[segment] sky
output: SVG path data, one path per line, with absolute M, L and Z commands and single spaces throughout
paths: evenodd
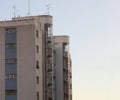
M 118 0 L 31 0 L 31 14 L 29 15 L 36 15 L 47 14 L 47 9 L 46 5 L 50 4 L 50 8 L 49 12 L 53 17 L 53 31 L 54 35 L 60 35 L 64 34 L 70 36 L 70 50 L 72 59 L 73 85 L 73 100 L 120 100 L 120 45 L 120 1 Z M 0 5 L 0 20 L 7 20 L 12 18 L 13 16 L 13 7 L 15 4 L 16 8 L 16 16 L 26 16 L 28 12 L 28 0 L 1 0 Z

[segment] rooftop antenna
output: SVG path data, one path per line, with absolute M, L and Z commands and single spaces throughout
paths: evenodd
M 15 4 L 13 7 L 14 13 L 14 17 L 16 17 L 16 12 L 15 14 L 16 10 Z
M 28 15 L 30 15 L 30 0 L 28 0 Z
M 48 11 L 47 12 L 48 16 L 49 14 L 50 5 L 48 5 L 50 4 L 46 5 Z
M 20 17 L 19 11 L 17 9 L 17 17 Z

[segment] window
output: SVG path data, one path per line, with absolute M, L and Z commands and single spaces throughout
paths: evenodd
M 39 38 L 39 33 L 37 29 L 36 32 L 36 37 Z
M 16 61 L 16 58 L 8 58 L 10 59 L 5 59 L 5 63 L 8 64 L 16 63 L 17 59 Z
M 39 53 L 39 47 L 40 46 L 36 45 L 36 52 Z
M 39 61 L 36 61 L 36 68 L 39 69 Z
M 16 43 L 16 29 L 14 28 L 7 28 L 5 34 L 5 43 Z
M 14 43 L 6 43 L 5 48 L 15 48 L 16 46 L 16 44 Z
M 7 74 L 5 75 L 5 79 L 9 80 L 16 79 L 16 77 L 17 77 L 15 73 L 10 73 L 12 74 Z
M 37 100 L 39 100 L 39 92 L 37 92 Z
M 36 77 L 37 81 L 37 84 L 39 84 L 39 76 Z
M 15 95 L 17 92 L 17 90 L 6 90 L 5 93 L 7 95 Z
M 16 51 L 17 53 L 16 48 L 6 48 L 5 51 L 5 58 L 7 59 L 16 58 L 17 54 Z

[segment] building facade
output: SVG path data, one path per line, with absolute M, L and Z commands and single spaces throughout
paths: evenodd
M 72 68 L 71 59 L 69 51 L 69 37 L 67 36 L 54 36 L 54 46 L 55 54 L 54 52 L 55 60 L 55 64 L 56 76 L 55 74 L 56 78 L 56 100 L 72 100 Z
M 56 45 L 58 37 L 53 37 L 52 30 L 52 16 L 48 15 L 42 15 L 40 16 L 33 16 L 14 18 L 12 20 L 8 21 L 1 21 L 0 24 L 0 100 L 71 100 L 71 93 L 65 92 L 66 87 L 69 92 L 72 90 L 68 90 L 69 86 L 72 86 L 70 78 L 71 70 L 66 70 L 70 72 L 66 74 L 70 84 L 66 85 L 68 83 L 59 83 L 59 77 L 66 77 L 62 75 L 65 73 L 61 71 L 59 73 L 59 59 L 57 59 L 60 55 Z M 64 85 L 63 89 L 63 93 L 59 91 L 59 85 L 62 86 Z M 65 97 L 61 99 L 57 99 L 60 95 Z M 64 40 L 60 42 L 64 44 L 64 42 L 69 42 Z M 61 56 L 64 61 L 66 57 Z M 68 67 L 70 63 L 67 63 L 66 66 L 68 65 Z M 68 55 L 66 58 L 69 59 Z M 65 66 L 64 64 L 60 67 Z M 69 58 L 70 61 L 67 62 L 72 62 Z

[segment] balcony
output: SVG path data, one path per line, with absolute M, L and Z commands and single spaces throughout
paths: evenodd
M 68 74 L 63 73 L 63 79 L 64 81 L 68 81 Z
M 65 94 L 69 94 L 69 90 L 68 87 L 64 87 L 64 92 Z
M 69 95 L 65 93 L 64 94 L 64 100 L 69 100 Z
M 52 85 L 51 81 L 49 84 L 48 82 L 48 87 L 52 86 Z
M 51 37 L 48 37 L 48 43 L 52 43 L 52 41 Z
M 52 70 L 52 68 L 48 68 L 48 70 L 46 71 L 51 72 Z
M 50 57 L 52 57 L 52 48 L 48 48 L 50 49 L 47 49 L 47 55 L 48 59 Z
M 52 62 L 52 58 L 48 58 L 47 61 L 48 64 L 51 64 Z
M 49 52 L 47 56 L 48 58 L 52 57 L 52 54 L 50 53 Z
M 65 65 L 62 67 L 66 70 L 68 70 L 68 67 L 69 66 Z
M 51 78 L 48 78 L 47 81 L 47 85 L 49 88 L 52 87 L 52 82 Z
M 68 58 L 68 52 L 66 51 L 64 51 L 64 57 Z
M 46 68 L 48 69 L 52 69 L 52 64 L 50 63 L 48 64 L 47 64 Z
M 67 70 L 68 70 L 68 64 L 69 66 L 68 62 L 68 58 L 64 58 L 63 65 L 64 63 L 63 68 Z
M 69 72 L 65 71 L 63 73 L 63 80 L 68 82 L 68 73 Z

